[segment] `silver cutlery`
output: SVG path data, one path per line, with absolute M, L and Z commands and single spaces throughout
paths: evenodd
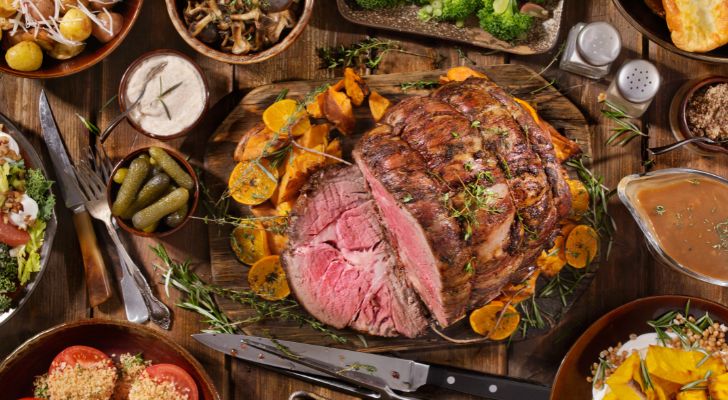
M 128 115 L 139 103 L 145 94 L 150 82 L 160 73 L 162 72 L 167 65 L 167 62 L 162 62 L 150 69 L 145 77 L 145 82 L 141 92 L 134 102 L 126 108 L 126 110 L 113 119 L 99 136 L 100 143 L 104 143 L 105 141 L 116 126 L 124 120 Z
M 414 361 L 381 355 L 280 340 L 269 339 L 251 336 L 207 333 L 192 335 L 196 340 L 213 349 L 233 356 L 321 386 L 328 387 L 368 399 L 413 400 L 399 393 L 413 393 L 426 384 L 496 400 L 528 399 L 533 400 L 547 400 L 550 395 L 550 388 L 542 385 L 517 379 L 486 374 L 444 366 L 430 365 Z
M 39 103 L 40 120 L 43 137 L 48 149 L 52 163 L 56 172 L 57 184 L 66 207 L 72 211 L 75 230 L 78 237 L 81 249 L 85 274 L 89 306 L 95 307 L 107 301 L 112 295 L 110 278 L 98 245 L 89 214 L 86 210 L 78 182 L 61 137 L 45 92 L 41 91 Z
M 111 163 L 102 147 L 98 145 L 95 157 L 88 153 L 78 164 L 76 171 L 86 202 L 86 208 L 94 218 L 103 222 L 123 261 L 122 266 L 131 277 L 131 281 L 136 285 L 147 307 L 151 321 L 164 329 L 169 329 L 171 324 L 171 314 L 167 306 L 154 296 L 148 283 L 140 269 L 132 259 L 121 241 L 117 230 L 113 223 L 113 219 L 106 195 L 106 183 L 110 177 L 111 169 Z
M 660 155 L 671 151 L 688 144 L 693 143 L 701 143 L 713 145 L 719 145 L 717 146 L 728 144 L 728 140 L 717 140 L 717 141 L 707 137 L 697 136 L 681 140 L 672 144 L 658 147 L 648 148 L 649 152 L 654 155 Z

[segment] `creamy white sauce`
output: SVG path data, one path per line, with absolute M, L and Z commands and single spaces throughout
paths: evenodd
M 27 230 L 29 224 L 36 220 L 39 209 L 36 201 L 26 194 L 22 194 L 21 200 L 22 210 L 15 212 L 10 212 L 8 215 L 9 221 L 18 228 L 23 230 Z
M 662 346 L 662 343 L 659 341 L 656 333 L 647 333 L 641 335 L 634 339 L 626 342 L 618 349 L 617 353 L 620 354 L 623 352 L 630 354 L 634 351 L 638 351 L 643 360 L 646 356 L 647 351 L 650 346 Z M 605 383 L 601 389 L 592 388 L 592 392 L 593 400 L 603 400 L 608 391 L 608 387 Z M 672 336 L 669 332 L 668 335 Z
M 147 81 L 147 76 L 150 70 L 163 62 L 167 63 L 163 71 L 150 81 L 146 91 L 139 104 L 130 112 L 129 117 L 144 130 L 153 134 L 163 136 L 169 136 L 177 134 L 194 124 L 205 108 L 207 96 L 204 79 L 195 66 L 189 61 L 179 56 L 170 53 L 151 57 L 141 62 L 130 74 L 125 91 L 127 108 L 140 96 Z M 181 85 L 162 97 L 160 102 L 160 95 L 178 84 Z

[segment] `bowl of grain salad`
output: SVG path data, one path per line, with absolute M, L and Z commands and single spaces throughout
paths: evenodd
M 0 386 L 3 390 L 3 399 L 33 398 L 49 400 L 64 399 L 115 400 L 219 400 L 220 396 L 201 365 L 187 351 L 158 332 L 140 325 L 117 321 L 90 319 L 56 326 L 26 341 L 0 364 Z
M 675 136 L 679 140 L 695 137 L 706 137 L 720 143 L 718 144 L 696 143 L 691 145 L 697 152 L 707 156 L 721 153 L 728 154 L 728 76 L 712 76 L 687 82 L 678 90 L 671 107 L 671 127 Z
M 560 400 L 581 399 L 610 400 L 636 398 L 661 398 L 676 399 L 702 397 L 684 397 L 688 391 L 693 395 L 705 395 L 704 398 L 723 399 L 728 397 L 728 346 L 726 342 L 728 308 L 720 304 L 694 297 L 668 295 L 643 298 L 626 304 L 606 314 L 591 325 L 576 341 L 563 360 L 555 378 L 551 398 Z

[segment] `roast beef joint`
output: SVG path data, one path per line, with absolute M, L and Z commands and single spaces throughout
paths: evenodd
M 470 78 L 465 81 L 446 84 L 427 96 L 411 97 L 390 108 L 378 125 L 363 135 L 353 152 L 354 166 L 331 166 L 314 174 L 300 195 L 289 221 L 290 242 L 282 257 L 291 289 L 303 307 L 317 319 L 336 328 L 349 328 L 372 335 L 417 337 L 425 332 L 429 317 L 445 328 L 465 317 L 468 311 L 492 301 L 507 284 L 521 282 L 531 274 L 535 259 L 554 237 L 560 220 L 568 215 L 571 205 L 566 173 L 556 158 L 551 137 L 507 92 L 488 79 Z

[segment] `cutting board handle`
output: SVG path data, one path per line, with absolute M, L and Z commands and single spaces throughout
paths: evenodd
M 80 244 L 85 272 L 86 284 L 88 296 L 88 302 L 91 307 L 95 307 L 107 301 L 112 295 L 111 285 L 109 275 L 101 254 L 93 228 L 90 217 L 87 211 L 83 211 L 73 215 L 74 223 Z

